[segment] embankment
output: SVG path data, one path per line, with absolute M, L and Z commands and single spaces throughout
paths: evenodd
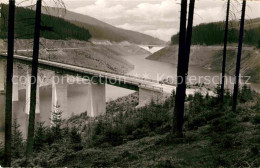
M 149 52 L 141 48 L 136 45 L 128 43 L 119 43 L 101 44 L 99 45 L 88 42 L 75 40 L 70 40 L 66 41 L 62 40 L 53 40 L 41 39 L 40 52 L 40 58 L 58 62 L 71 64 L 110 72 L 120 73 L 124 73 L 128 72 L 134 68 L 132 64 L 123 59 L 123 56 L 130 55 L 141 55 L 149 53 Z M 27 56 L 32 56 L 32 50 L 33 40 L 28 40 L 20 39 L 15 41 L 15 46 L 16 54 Z
M 216 71 L 221 71 L 222 65 L 223 46 L 193 46 L 191 49 L 190 61 L 190 65 L 204 67 L 202 68 L 210 69 Z M 259 50 L 255 49 L 252 47 L 244 47 L 243 50 L 241 64 L 241 75 L 247 76 L 251 76 L 250 81 L 256 83 L 260 83 L 260 55 Z M 168 46 L 148 57 L 147 59 L 176 64 L 177 64 L 178 60 L 178 46 L 174 45 L 172 46 Z M 235 75 L 236 60 L 237 52 L 237 47 L 228 47 L 227 52 L 227 61 L 226 72 L 230 75 Z

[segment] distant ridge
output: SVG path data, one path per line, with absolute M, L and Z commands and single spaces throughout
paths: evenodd
M 212 23 L 206 23 L 195 26 L 193 29 L 192 43 L 195 45 L 218 45 L 223 43 L 224 39 L 224 22 L 216 22 Z M 255 46 L 259 46 L 260 48 L 260 18 L 256 18 L 256 19 L 247 20 L 245 24 L 244 43 L 250 45 Z M 232 21 L 231 20 L 229 29 L 228 42 L 231 43 L 237 43 L 238 41 L 239 29 L 239 21 Z M 177 44 L 178 42 L 178 34 L 172 36 L 172 44 Z
M 92 35 L 92 38 L 100 40 L 107 40 L 116 42 L 120 42 L 127 41 L 131 43 L 140 44 L 145 44 L 158 45 L 165 44 L 166 42 L 148 35 L 133 31 L 129 30 L 125 30 L 120 28 L 115 27 L 111 25 L 94 18 L 86 15 L 84 15 L 66 10 L 59 8 L 48 8 L 48 11 L 44 10 L 42 11 L 47 14 L 64 18 L 65 20 L 69 20 L 70 22 L 75 24 L 78 26 L 83 27 L 89 30 L 91 35 Z

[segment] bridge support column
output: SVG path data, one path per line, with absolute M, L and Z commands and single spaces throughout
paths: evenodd
M 52 113 L 55 112 L 62 112 L 62 118 L 67 119 L 70 117 L 67 110 L 68 100 L 68 90 L 67 77 L 62 75 L 56 74 L 55 75 L 52 86 Z
M 91 117 L 95 117 L 103 115 L 107 114 L 106 113 L 106 96 L 105 84 L 90 84 L 90 87 L 88 87 L 92 90 L 88 93 L 90 93 L 90 102 L 91 106 L 90 115 Z
M 152 102 L 154 102 L 156 104 L 160 104 L 162 101 L 163 96 L 163 92 L 160 90 L 150 88 L 140 87 L 139 88 L 139 106 L 138 104 L 137 108 L 143 107 L 150 104 Z
M 5 88 L 6 74 L 6 64 L 4 60 L 5 59 L 0 59 L 0 92 L 5 92 Z
M 31 75 L 29 70 L 27 70 L 27 76 L 26 80 L 27 78 L 26 87 L 26 98 L 25 113 L 29 115 L 30 111 L 30 103 L 31 87 Z M 36 99 L 36 109 L 35 113 L 38 114 L 40 113 L 40 103 L 39 88 L 39 80 L 37 84 Z
M 24 139 L 28 138 L 27 137 L 28 126 L 29 116 L 28 114 L 22 111 L 22 109 L 24 106 L 23 102 L 15 101 L 12 102 L 13 114 L 13 123 L 15 119 L 16 121 L 16 122 L 19 126 L 19 130 L 21 131 L 23 138 Z
M 13 88 L 12 101 L 19 101 L 19 85 L 18 81 L 19 83 L 18 78 L 18 64 L 16 63 L 14 63 L 13 68 Z

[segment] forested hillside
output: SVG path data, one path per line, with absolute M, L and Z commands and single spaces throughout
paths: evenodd
M 48 8 L 48 12 L 45 10 L 42 11 L 53 16 L 57 16 L 62 17 L 66 20 L 79 26 L 79 27 L 83 27 L 89 30 L 91 35 L 92 35 L 93 39 L 103 40 L 107 40 L 116 42 L 120 42 L 127 41 L 131 43 L 140 44 L 145 44 L 162 45 L 166 43 L 166 42 L 154 37 L 134 31 L 126 30 L 119 28 L 115 27 L 111 25 L 89 16 L 85 15 L 84 15 L 66 10 L 58 8 Z
M 48 39 L 64 39 L 62 40 L 71 39 L 75 39 L 79 40 L 88 41 L 91 37 L 91 35 L 87 29 L 77 26 L 61 18 L 43 14 L 42 17 L 41 37 Z M 28 9 L 20 7 L 16 7 L 15 29 L 15 36 L 16 38 L 25 39 L 33 39 L 34 25 L 35 11 Z M 8 5 L 4 5 L 3 4 L 1 25 L 2 31 L 0 31 L 0 38 L 7 38 L 8 26 Z
M 216 23 L 201 24 L 197 26 L 196 25 L 193 29 L 192 43 L 195 45 L 213 45 L 222 44 L 224 40 L 224 22 L 214 22 Z M 260 47 L 260 19 L 254 19 L 252 20 L 248 20 L 246 23 L 245 28 L 246 28 L 244 36 L 244 43 L 249 45 L 258 46 Z M 236 43 L 238 42 L 239 32 L 239 25 L 237 21 L 232 21 L 234 22 L 230 22 L 230 27 L 228 37 L 228 42 L 231 43 Z M 178 35 L 173 35 L 171 40 L 173 45 L 178 43 Z

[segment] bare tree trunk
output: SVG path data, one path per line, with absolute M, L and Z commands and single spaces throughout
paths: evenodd
M 229 21 L 230 5 L 230 0 L 228 0 L 227 3 L 226 19 L 225 27 L 224 40 L 223 58 L 222 67 L 222 77 L 221 86 L 220 97 L 220 101 L 223 102 L 224 95 L 224 91 L 225 77 L 226 61 L 227 44 L 228 38 Z
M 184 63 L 185 57 L 186 30 L 186 26 L 187 6 L 187 0 L 182 0 L 181 3 L 181 11 L 180 22 L 179 41 L 179 51 L 178 58 L 177 77 L 177 85 L 175 103 L 174 113 L 173 126 L 173 133 L 174 133 L 178 136 L 182 136 L 183 114 L 184 116 L 184 106 L 185 94 L 184 97 L 182 93 L 183 89 L 181 83 L 183 83 L 183 79 L 185 75 L 185 71 L 183 63 Z
M 6 100 L 5 119 L 5 145 L 4 162 L 4 166 L 6 167 L 10 167 L 11 165 L 11 152 L 12 132 L 12 86 L 13 70 L 13 66 L 14 46 L 14 31 L 15 11 L 15 0 L 9 0 L 9 10 L 8 29 L 8 48 L 7 67 L 6 86 Z
M 30 103 L 29 125 L 28 128 L 27 144 L 26 153 L 26 160 L 28 161 L 33 151 L 34 131 L 35 123 L 35 119 L 36 101 L 37 81 L 38 71 L 38 67 L 39 47 L 40 34 L 41 18 L 41 14 L 42 0 L 37 0 L 36 11 L 35 25 L 34 40 L 33 56 L 32 67 L 31 84 Z
M 185 60 L 184 64 L 185 70 L 185 79 L 184 77 L 185 81 L 184 80 L 183 85 L 185 85 L 185 93 L 186 91 L 186 79 L 188 75 L 189 62 L 191 46 L 192 38 L 193 19 L 194 15 L 195 0 L 190 0 L 189 13 L 188 21 L 187 34 L 186 39 L 186 43 Z
M 178 137 L 182 137 L 183 135 L 182 131 L 183 127 L 183 125 L 184 119 L 183 121 L 184 113 L 184 106 L 186 94 L 186 83 L 188 74 L 189 60 L 190 54 L 191 40 L 192 34 L 193 20 L 194 12 L 195 0 L 190 0 L 189 12 L 188 23 L 187 33 L 186 38 L 184 35 L 184 48 L 180 56 L 184 57 L 182 58 L 179 57 L 178 64 L 178 78 L 182 81 L 178 81 L 177 92 L 176 91 L 175 113 L 174 115 L 176 116 L 174 121 L 176 124 L 175 133 Z M 185 18 L 185 26 L 186 24 L 186 16 Z M 186 30 L 186 26 L 184 30 L 185 32 Z M 186 4 L 186 9 L 187 7 L 187 2 Z M 180 49 L 179 52 L 180 54 Z
M 239 86 L 240 69 L 241 58 L 242 52 L 243 43 L 244 29 L 245 14 L 246 8 L 246 0 L 243 0 L 242 11 L 240 27 L 239 43 L 238 48 L 237 60 L 236 69 L 236 74 L 235 78 L 236 77 L 234 86 L 233 101 L 233 111 L 236 111 L 237 101 Z

